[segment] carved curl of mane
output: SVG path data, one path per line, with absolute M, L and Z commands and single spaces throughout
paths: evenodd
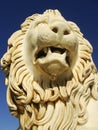
M 56 129 L 63 130 L 67 130 L 70 128 L 73 130 L 76 128 L 77 124 L 82 124 L 86 123 L 87 119 L 87 113 L 86 108 L 91 96 L 95 99 L 97 99 L 98 97 L 96 81 L 98 80 L 97 77 L 97 72 L 94 63 L 93 64 L 91 53 L 92 55 L 92 47 L 89 42 L 85 39 L 79 29 L 75 23 L 68 21 L 67 21 L 69 25 L 77 36 L 79 43 L 79 45 L 78 58 L 74 67 L 72 71 L 73 72 L 73 76 L 71 80 L 66 82 L 66 84 L 64 80 L 65 85 L 60 86 L 51 82 L 51 86 L 50 88 L 48 83 L 43 83 L 43 84 L 35 78 L 35 73 L 31 72 L 29 68 L 26 64 L 24 60 L 24 39 L 30 27 L 32 22 L 34 21 L 39 22 L 35 19 L 42 17 L 44 18 L 49 16 L 50 15 L 61 15 L 57 10 L 53 11 L 49 10 L 45 12 L 42 15 L 38 14 L 33 15 L 27 18 L 23 24 L 22 23 L 21 29 L 13 34 L 8 41 L 8 48 L 7 52 L 3 57 L 1 63 L 3 71 L 5 71 L 6 75 L 6 85 L 8 86 L 7 93 L 7 100 L 11 113 L 15 116 L 20 118 L 21 126 L 22 130 L 29 129 L 40 128 L 44 130 L 48 130 L 49 127 L 50 129 L 51 130 L 58 130 Z M 74 117 L 74 122 L 73 120 Z

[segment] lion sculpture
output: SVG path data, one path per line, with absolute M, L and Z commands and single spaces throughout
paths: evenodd
M 13 34 L 8 41 L 8 47 L 7 51 L 2 58 L 1 61 L 2 70 L 6 73 L 5 83 L 8 87 L 7 88 L 7 101 L 11 114 L 19 118 L 20 125 L 19 129 L 24 130 L 98 130 L 98 111 L 97 113 L 98 105 L 98 75 L 97 70 L 92 59 L 92 47 L 90 43 L 84 38 L 77 25 L 73 22 L 65 20 L 58 10 L 47 10 L 42 14 L 35 14 L 27 18 L 23 24 L 21 25 L 21 29 Z

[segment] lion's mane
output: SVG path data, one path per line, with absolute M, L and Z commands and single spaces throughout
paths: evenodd
M 18 31 L 13 34 L 8 41 L 8 49 L 1 61 L 2 68 L 5 73 L 6 73 L 6 77 L 5 82 L 8 87 L 7 90 L 7 99 L 8 105 L 12 114 L 17 117 L 20 118 L 21 129 L 24 130 L 28 130 L 26 129 L 32 130 L 36 129 L 51 130 L 66 130 L 70 129 L 71 130 L 75 130 L 77 126 L 77 125 L 86 123 L 88 117 L 87 112 L 87 105 L 91 97 L 95 99 L 97 99 L 98 98 L 97 87 L 98 78 L 97 77 L 97 72 L 94 64 L 92 58 L 92 47 L 88 41 L 84 38 L 78 27 L 75 23 L 68 21 L 67 22 L 71 28 L 72 28 L 78 39 L 79 43 L 78 57 L 75 65 L 72 71 L 73 72 L 73 76 L 71 80 L 67 81 L 68 82 L 65 81 L 61 84 L 57 84 L 52 82 L 46 83 L 42 81 L 37 80 L 35 77 L 35 72 L 31 72 L 31 71 L 26 63 L 25 64 L 24 57 L 24 38 L 30 27 L 32 22 L 41 17 L 47 17 L 50 15 L 62 15 L 56 10 L 48 10 L 41 15 L 40 14 L 36 14 L 31 16 L 27 18 L 23 24 L 21 26 L 21 30 Z

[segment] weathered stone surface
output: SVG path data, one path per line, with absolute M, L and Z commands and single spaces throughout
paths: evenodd
M 3 70 L 6 74 L 5 83 L 8 87 L 7 90 L 7 101 L 12 115 L 18 117 L 20 121 L 20 128 L 23 130 L 98 130 L 98 74 L 96 68 L 92 59 L 92 47 L 90 43 L 84 38 L 78 27 L 74 22 L 68 21 L 62 16 L 58 10 L 47 10 L 42 14 L 35 14 L 27 18 L 23 24 L 21 25 L 21 29 L 16 32 L 9 38 L 8 43 L 8 50 L 4 55 L 1 60 L 1 65 Z

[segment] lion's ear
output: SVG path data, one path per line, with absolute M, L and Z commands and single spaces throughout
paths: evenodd
M 9 74 L 9 70 L 11 62 L 12 49 L 12 47 L 13 49 L 12 44 L 8 44 L 7 52 L 4 54 L 0 61 L 1 67 L 2 69 L 5 73 L 7 76 Z
M 80 29 L 77 24 L 71 21 L 68 21 L 69 26 L 71 27 L 73 31 L 79 34 L 80 34 L 81 37 L 83 37 L 83 35 L 81 31 L 80 30 Z
M 11 55 L 9 53 L 5 53 L 1 60 L 1 66 L 3 71 L 7 74 L 9 73 L 9 67 L 11 63 Z
M 8 46 L 7 51 L 3 56 L 1 59 L 0 63 L 3 71 L 4 71 L 7 76 L 9 73 L 10 66 L 12 61 L 12 54 L 15 49 L 15 48 L 17 45 L 16 44 L 16 40 L 18 36 L 19 38 L 20 32 L 21 31 L 16 31 L 18 32 L 13 33 L 11 37 L 9 38 L 8 42 Z

